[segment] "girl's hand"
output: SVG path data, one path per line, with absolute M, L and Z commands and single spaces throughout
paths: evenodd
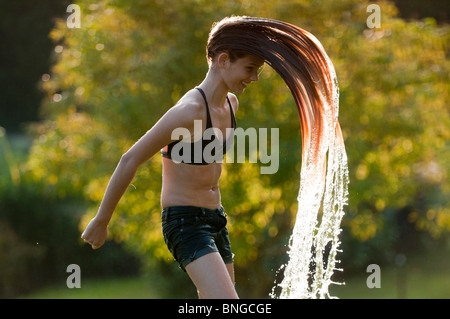
M 104 243 L 107 237 L 108 233 L 108 229 L 107 224 L 101 222 L 93 218 L 89 223 L 85 230 L 81 236 L 81 237 L 84 241 L 85 242 L 90 244 L 94 250 L 100 248 Z

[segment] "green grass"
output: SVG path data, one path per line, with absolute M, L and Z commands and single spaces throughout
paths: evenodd
M 414 271 L 407 271 L 403 274 L 401 270 L 389 269 L 384 271 L 381 267 L 381 288 L 368 288 L 366 284 L 366 279 L 370 274 L 355 277 L 345 280 L 345 285 L 333 288 L 333 295 L 337 296 L 341 299 L 396 299 L 394 298 L 423 299 L 435 298 L 438 299 L 446 299 L 450 298 L 450 276 L 447 274 L 430 274 Z
M 87 279 L 81 281 L 81 287 L 69 289 L 64 281 L 61 285 L 48 287 L 34 293 L 19 297 L 22 299 L 153 299 L 160 298 L 156 288 L 152 285 L 150 281 L 141 277 L 136 278 L 102 279 Z
M 407 258 L 405 265 L 402 267 L 380 265 L 381 273 L 380 280 L 381 288 L 368 288 L 366 282 L 367 278 L 372 273 L 367 273 L 365 269 L 359 274 L 344 279 L 345 285 L 341 286 L 334 286 L 330 290 L 334 296 L 344 299 L 393 299 L 397 298 L 406 299 L 450 299 L 450 252 L 445 250 L 440 252 L 435 252 L 424 254 L 420 254 Z
M 336 296 L 342 299 L 392 299 L 399 298 L 422 299 L 434 298 L 439 299 L 450 299 L 450 255 L 447 250 L 441 253 L 436 252 L 423 255 L 418 255 L 408 258 L 404 266 L 400 269 L 394 266 L 381 266 L 381 288 L 375 288 L 369 289 L 365 283 L 370 273 L 366 273 L 366 268 L 361 273 L 344 279 L 346 284 L 342 286 L 333 286 L 330 290 L 332 296 Z M 28 295 L 23 296 L 20 298 L 57 299 L 89 299 L 93 298 L 108 299 L 146 299 L 163 298 L 157 281 L 166 279 L 158 276 L 153 279 L 148 277 L 109 279 L 86 279 L 81 281 L 81 288 L 68 289 L 64 282 L 57 286 L 49 287 Z

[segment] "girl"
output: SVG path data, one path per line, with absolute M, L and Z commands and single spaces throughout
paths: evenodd
M 332 80 L 326 55 L 317 40 L 304 30 L 281 21 L 248 17 L 229 17 L 215 24 L 210 32 L 206 49 L 209 70 L 199 86 L 189 91 L 138 141 L 123 155 L 110 180 L 97 214 L 90 222 L 81 237 L 95 249 L 102 246 L 107 236 L 107 227 L 116 206 L 135 175 L 138 168 L 161 149 L 163 164 L 163 184 L 161 194 L 163 237 L 171 253 L 195 284 L 200 298 L 238 298 L 234 285 L 233 256 L 226 226 L 227 220 L 221 202 L 219 183 L 222 167 L 221 158 L 231 144 L 233 137 L 233 130 L 236 126 L 235 115 L 240 105 L 235 94 L 241 94 L 250 83 L 258 81 L 258 69 L 266 62 L 282 76 L 294 95 L 301 117 L 304 146 L 317 150 L 311 143 L 311 125 L 318 125 L 320 133 L 320 99 L 323 94 L 328 101 L 332 99 Z M 174 132 L 181 127 L 185 133 L 182 141 L 179 134 L 173 139 Z M 213 128 L 223 134 L 206 134 Z M 211 142 L 215 147 L 213 152 L 206 152 L 212 149 Z

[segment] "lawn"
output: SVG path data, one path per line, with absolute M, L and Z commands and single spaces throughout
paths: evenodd
M 139 277 L 133 277 L 135 278 L 92 279 L 82 280 L 81 284 L 81 288 L 74 288 L 70 289 L 66 286 L 65 282 L 58 286 L 54 286 L 48 287 L 31 294 L 20 297 L 26 299 L 154 299 L 159 298 L 157 290 L 154 286 L 152 286 L 150 281 Z
M 405 264 L 401 267 L 393 266 L 384 266 L 380 265 L 380 288 L 367 288 L 366 280 L 373 272 L 367 272 L 365 268 L 361 273 L 344 279 L 345 285 L 341 286 L 333 286 L 331 290 L 333 295 L 337 296 L 342 299 L 392 299 L 396 298 L 407 299 L 450 299 L 450 252 L 447 250 L 439 252 L 433 252 L 425 254 L 417 254 L 413 256 L 407 257 Z
M 360 274 L 343 279 L 347 283 L 343 286 L 333 286 L 330 290 L 332 295 L 344 299 L 393 299 L 397 298 L 424 299 L 432 298 L 441 299 L 450 299 L 450 256 L 449 252 L 441 253 L 434 252 L 429 254 L 408 257 L 403 268 L 398 268 L 394 266 L 380 266 L 381 271 L 380 280 L 381 288 L 368 288 L 366 284 L 367 277 L 371 274 L 364 271 Z M 151 278 L 145 277 L 136 277 L 134 278 L 106 279 L 90 279 L 82 280 L 80 288 L 70 289 L 66 287 L 65 282 L 60 285 L 46 288 L 20 298 L 59 299 L 71 298 L 80 299 L 100 298 L 105 299 L 148 299 L 161 298 L 158 290 L 161 285 L 155 284 Z

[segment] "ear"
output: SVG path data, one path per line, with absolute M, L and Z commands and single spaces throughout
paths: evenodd
M 217 64 L 219 67 L 220 68 L 226 68 L 227 65 L 229 60 L 229 54 L 226 52 L 221 52 L 217 57 Z

